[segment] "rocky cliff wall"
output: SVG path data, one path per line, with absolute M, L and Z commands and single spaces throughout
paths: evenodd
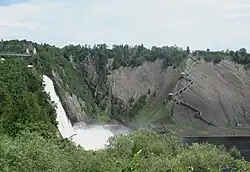
M 63 89 L 62 85 L 61 83 L 63 82 L 59 76 L 53 70 L 52 72 L 52 79 L 54 83 L 57 94 L 60 99 L 61 102 L 68 117 L 72 123 L 75 123 L 80 121 L 84 121 L 86 122 L 88 118 L 87 114 L 86 114 L 84 109 L 85 107 L 85 102 L 77 97 L 75 94 L 71 93 L 71 94 Z
M 136 101 L 140 96 L 146 94 L 150 89 L 151 95 L 148 100 L 147 107 L 152 107 L 158 104 L 162 104 L 168 97 L 169 92 L 175 93 L 182 90 L 180 94 L 176 95 L 175 99 L 182 103 L 177 104 L 171 101 L 168 102 L 168 107 L 171 108 L 171 118 L 183 128 L 183 133 L 190 134 L 194 132 L 203 131 L 203 134 L 208 133 L 212 133 L 219 134 L 223 133 L 227 134 L 235 132 L 246 132 L 250 126 L 250 78 L 249 71 L 244 70 L 243 66 L 230 61 L 224 60 L 217 64 L 210 63 L 200 60 L 196 62 L 191 59 L 187 59 L 185 67 L 162 69 L 162 60 L 157 60 L 154 62 L 148 62 L 139 67 L 133 68 L 120 68 L 117 70 L 113 71 L 110 77 L 113 83 L 112 90 L 115 95 L 127 103 L 131 97 L 134 97 Z M 180 73 L 183 72 L 187 73 L 190 72 L 186 79 L 180 79 Z M 198 110 L 200 116 L 197 116 L 197 112 L 193 111 L 191 107 L 192 107 Z M 158 123 L 163 121 L 164 116 L 158 119 Z M 156 91 L 156 96 L 152 96 L 152 95 Z
M 180 104 L 175 105 L 173 113 L 174 117 L 179 121 L 186 123 L 192 124 L 197 127 L 209 130 L 214 131 L 220 128 L 229 131 L 225 128 L 241 129 L 244 128 L 248 128 L 250 123 L 250 106 L 248 102 L 250 101 L 250 78 L 249 71 L 247 71 L 240 65 L 234 63 L 230 61 L 223 60 L 219 64 L 207 63 L 203 61 L 199 61 L 199 63 L 193 69 L 188 77 L 193 81 L 193 84 L 185 91 L 176 98 L 177 99 L 185 102 L 196 108 L 200 111 L 203 118 L 217 126 L 218 127 L 210 127 L 199 119 L 194 118 L 194 112 L 188 108 Z M 178 90 L 184 87 L 189 84 L 184 80 L 179 80 Z

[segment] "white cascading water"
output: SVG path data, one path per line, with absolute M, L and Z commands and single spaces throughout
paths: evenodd
M 43 76 L 43 80 L 45 84 L 45 91 L 50 95 L 51 99 L 51 100 L 55 102 L 57 106 L 56 110 L 57 116 L 56 120 L 58 121 L 58 128 L 63 138 L 68 138 L 75 134 L 76 134 L 72 139 L 74 143 L 81 145 L 84 149 L 89 150 L 96 150 L 105 148 L 105 146 L 108 142 L 109 138 L 114 135 L 110 130 L 105 128 L 102 126 L 98 125 L 94 125 L 86 127 L 84 124 L 78 124 L 74 126 L 73 127 L 71 123 L 67 117 L 63 107 L 58 96 L 57 95 L 55 91 L 53 82 L 52 81 L 48 76 L 44 75 Z

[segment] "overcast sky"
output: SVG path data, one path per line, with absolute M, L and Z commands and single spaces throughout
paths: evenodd
M 148 47 L 155 45 L 159 46 L 166 45 L 175 45 L 185 47 L 188 45 L 193 49 L 204 49 L 208 48 L 213 49 L 237 49 L 245 46 L 250 52 L 250 0 L 29 0 L 0 0 L 0 39 L 25 39 L 35 41 L 39 43 L 44 42 L 56 45 L 61 46 L 71 43 L 76 44 L 88 44 L 105 43 L 109 45 L 116 44 L 143 44 Z

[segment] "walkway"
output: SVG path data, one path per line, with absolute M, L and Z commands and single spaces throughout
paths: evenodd
M 25 54 L 11 53 L 0 53 L 0 56 L 15 56 L 28 57 L 33 56 L 30 54 Z

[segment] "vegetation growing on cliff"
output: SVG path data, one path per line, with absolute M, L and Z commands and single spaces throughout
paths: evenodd
M 111 107 L 108 111 L 114 114 L 110 114 L 110 116 L 115 117 L 119 116 L 118 112 L 121 107 L 113 104 L 111 99 L 110 84 L 107 77 L 108 71 L 124 66 L 124 67 L 141 65 L 145 61 L 153 61 L 159 58 L 164 59 L 164 67 L 175 65 L 178 65 L 180 61 L 185 58 L 187 53 L 178 47 L 170 47 L 166 46 L 161 48 L 154 47 L 150 50 L 141 45 L 133 47 L 126 45 L 114 45 L 111 50 L 104 44 L 96 45 L 92 47 L 88 46 L 84 46 L 76 45 L 78 46 L 69 45 L 61 49 L 47 44 L 37 44 L 25 40 L 21 41 L 16 40 L 4 41 L 0 43 L 0 52 L 17 53 L 24 53 L 27 47 L 31 53 L 34 46 L 37 50 L 38 54 L 33 55 L 24 59 L 24 62 L 32 64 L 40 71 L 49 75 L 51 75 L 53 69 L 59 75 L 63 82 L 62 84 L 65 90 L 75 94 L 86 102 L 86 106 L 85 110 L 87 114 L 93 118 L 97 118 L 98 114 L 103 114 L 104 111 L 107 111 L 107 106 L 111 101 Z M 90 71 L 86 66 L 87 62 L 94 66 Z M 135 103 L 135 107 L 132 108 L 130 114 L 134 113 L 132 109 L 139 109 L 136 107 L 139 103 Z M 111 64 L 108 67 L 109 59 L 113 59 Z M 128 111 L 128 108 L 123 111 Z M 101 108 L 102 112 L 98 109 Z
M 59 76 L 63 82 L 61 83 L 65 91 L 76 94 L 78 98 L 84 100 L 86 104 L 85 111 L 92 119 L 97 119 L 100 114 L 108 114 L 111 118 L 120 119 L 131 116 L 136 116 L 141 108 L 139 108 L 138 104 L 146 104 L 139 102 L 132 102 L 128 105 L 124 104 L 119 98 L 112 94 L 112 92 L 110 88 L 112 83 L 108 78 L 110 70 L 114 70 L 123 67 L 135 67 L 140 65 L 146 61 L 154 61 L 161 58 L 164 62 L 162 67 L 165 68 L 171 66 L 175 68 L 189 55 L 195 58 L 203 58 L 207 61 L 217 64 L 224 59 L 232 60 L 238 63 L 245 65 L 246 70 L 250 65 L 250 56 L 244 48 L 237 51 L 221 51 L 213 52 L 209 50 L 203 51 L 196 51 L 192 52 L 188 46 L 185 50 L 175 46 L 152 47 L 150 50 L 142 45 L 133 46 L 124 45 L 115 45 L 110 48 L 104 44 L 99 44 L 92 47 L 85 45 L 86 46 L 76 45 L 70 45 L 60 48 L 46 44 L 38 44 L 23 40 L 24 41 L 12 40 L 0 42 L 0 52 L 19 53 L 24 53 L 26 48 L 29 48 L 31 53 L 33 46 L 37 49 L 38 54 L 24 58 L 25 63 L 33 64 L 38 70 L 49 75 L 51 75 L 53 69 Z M 152 93 L 155 97 L 156 92 Z
M 42 83 L 41 73 L 33 69 L 27 68 L 27 63 L 20 59 L 12 59 L 6 57 L 6 61 L 0 64 L 0 144 L 0 171 L 20 172 L 18 171 L 32 172 L 61 171 L 67 172 L 76 171 L 76 172 L 89 171 L 101 172 L 106 171 L 114 172 L 121 171 L 129 171 L 158 172 L 165 171 L 182 172 L 186 171 L 201 172 L 219 171 L 225 167 L 230 167 L 235 171 L 239 170 L 246 171 L 250 171 L 250 164 L 243 160 L 234 158 L 239 156 L 237 151 L 229 152 L 222 148 L 217 148 L 211 145 L 202 145 L 184 146 L 177 137 L 171 134 L 167 135 L 161 135 L 151 132 L 141 131 L 122 136 L 114 137 L 110 139 L 110 144 L 105 150 L 95 151 L 88 151 L 78 148 L 69 141 L 56 137 L 56 117 L 55 110 L 51 103 L 49 96 L 43 91 L 44 87 Z
M 59 76 L 63 82 L 61 83 L 65 91 L 76 94 L 79 98 L 83 99 L 86 103 L 86 107 L 85 111 L 91 116 L 97 115 L 97 109 L 94 108 L 98 106 L 96 106 L 91 92 L 87 85 L 84 78 L 80 72 L 76 70 L 70 62 L 68 58 L 60 48 L 46 44 L 37 44 L 29 41 L 23 40 L 22 41 L 16 40 L 12 40 L 10 41 L 6 41 L 0 42 L 0 52 L 19 53 L 25 53 L 25 49 L 28 48 L 32 51 L 32 48 L 36 48 L 38 53 L 29 57 L 24 57 L 23 60 L 25 64 L 31 64 L 35 66 L 38 71 L 47 75 L 51 76 L 53 69 Z M 7 59 L 12 59 L 17 57 L 4 57 Z

